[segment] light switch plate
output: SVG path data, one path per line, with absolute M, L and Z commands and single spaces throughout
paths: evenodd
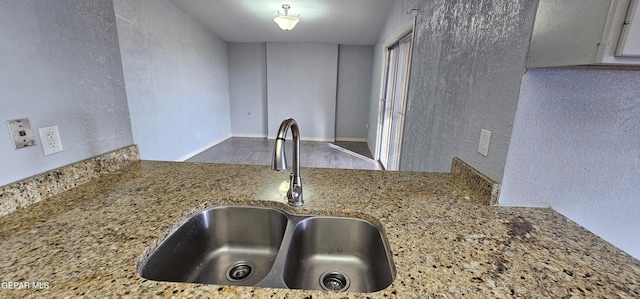
M 59 152 L 63 150 L 61 141 L 57 126 L 51 126 L 47 127 L 39 128 L 40 139 L 41 139 L 44 155 L 50 155 Z
M 9 128 L 11 137 L 14 144 L 14 148 L 17 149 L 35 145 L 35 138 L 28 118 L 23 118 L 21 119 L 16 119 L 7 121 Z
M 488 152 L 491 136 L 491 131 L 485 130 L 487 129 L 482 129 L 481 132 L 478 150 L 479 153 L 485 156 L 488 156 Z

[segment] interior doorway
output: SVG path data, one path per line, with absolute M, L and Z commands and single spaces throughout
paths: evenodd
M 385 45 L 385 74 L 381 100 L 381 114 L 378 122 L 382 124 L 378 139 L 377 159 L 386 170 L 398 170 L 400 165 L 400 158 L 405 118 L 405 112 L 409 81 L 411 58 L 413 39 L 413 25 L 408 29 L 403 31 L 402 34 L 391 43 Z

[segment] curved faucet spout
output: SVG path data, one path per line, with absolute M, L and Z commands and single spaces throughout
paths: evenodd
M 281 124 L 276 137 L 271 168 L 279 171 L 287 168 L 284 145 L 287 131 L 291 128 L 294 145 L 293 143 L 293 170 L 290 176 L 290 187 L 287 193 L 287 197 L 289 205 L 294 206 L 299 206 L 303 205 L 303 193 L 300 175 L 300 165 L 299 160 L 300 152 L 300 136 L 297 122 L 292 118 L 286 118 Z

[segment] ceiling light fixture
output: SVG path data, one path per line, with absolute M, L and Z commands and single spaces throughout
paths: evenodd
M 290 5 L 286 4 L 283 4 L 282 7 L 284 10 L 284 15 L 281 15 L 279 11 L 277 13 L 278 15 L 273 19 L 276 24 L 283 30 L 288 31 L 293 29 L 299 21 L 299 17 L 295 16 L 289 16 L 288 13 L 289 8 L 290 10 Z

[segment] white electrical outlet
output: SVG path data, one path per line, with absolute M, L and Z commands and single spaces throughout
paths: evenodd
M 484 156 L 488 156 L 488 153 L 491 136 L 491 131 L 485 130 L 487 129 L 482 129 L 481 132 L 480 139 L 478 147 L 478 152 Z
M 39 128 L 39 132 L 44 153 L 44 155 L 48 155 L 62 151 L 63 149 L 60 137 L 57 126 L 51 126 L 47 127 Z

